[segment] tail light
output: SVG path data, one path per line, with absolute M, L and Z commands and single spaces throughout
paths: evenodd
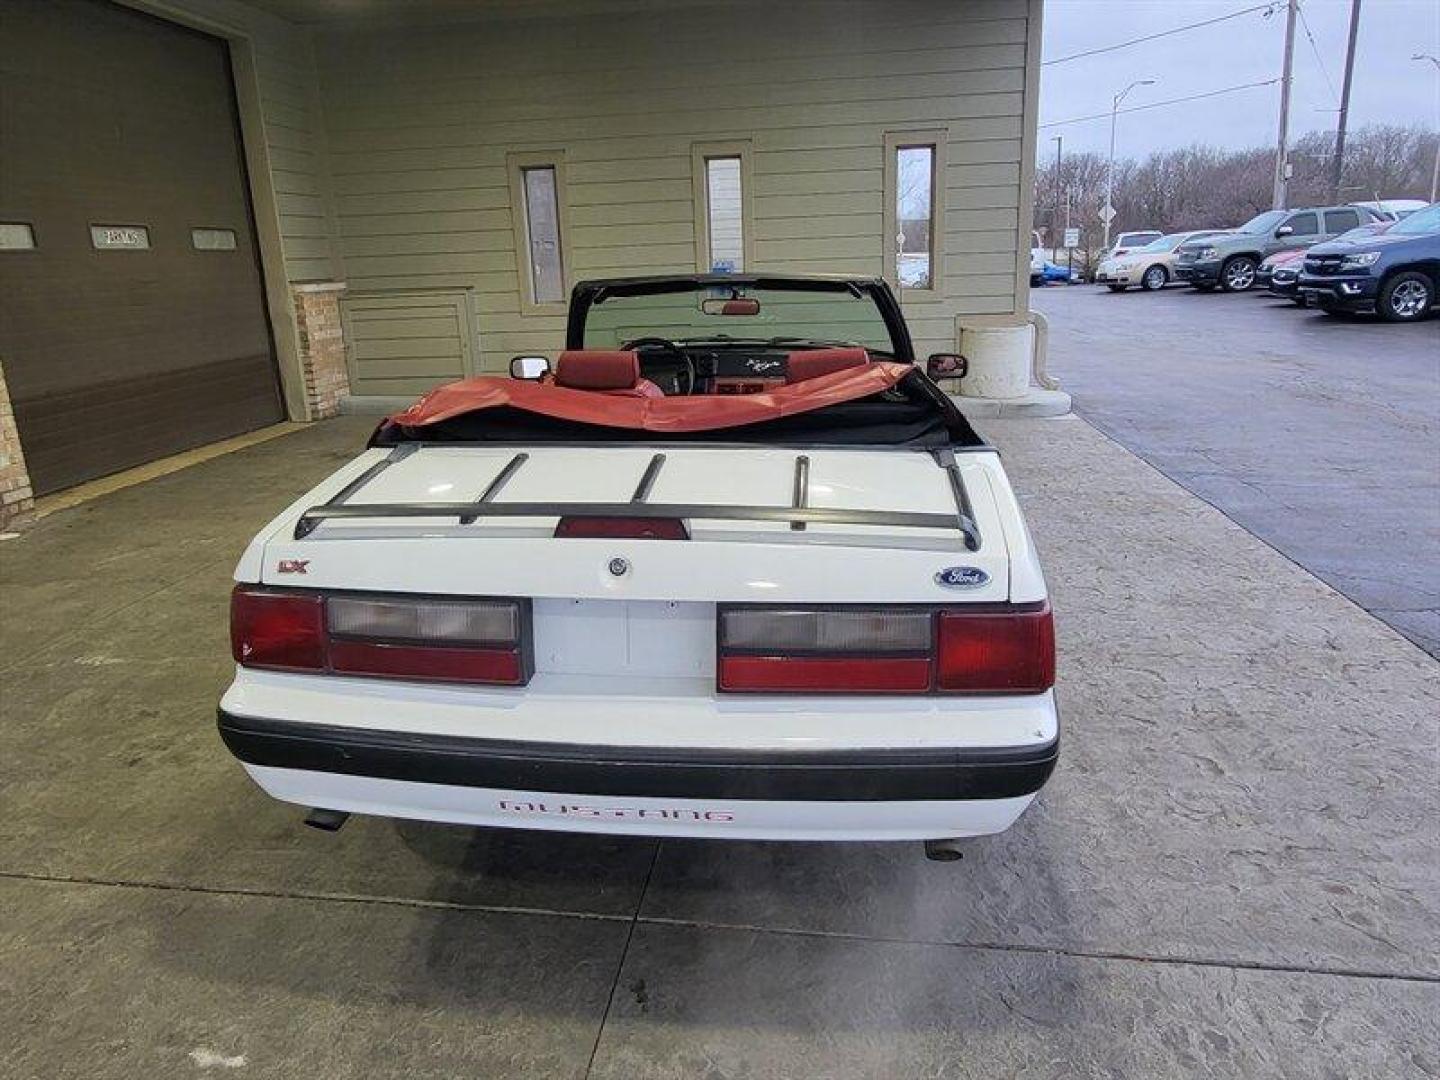
M 246 667 L 408 679 L 524 686 L 531 673 L 528 601 L 510 600 L 411 599 L 385 596 L 332 596 L 237 586 L 232 595 L 231 620 L 232 652 L 236 662 Z
M 232 654 L 236 662 L 245 666 L 287 670 L 319 670 L 325 667 L 326 641 L 324 603 L 320 596 L 312 594 L 271 593 L 249 590 L 237 586 L 232 594 L 231 613 Z
M 723 692 L 818 693 L 1040 693 L 1054 685 L 1053 623 L 1049 604 L 1033 605 L 976 605 L 971 609 L 894 608 L 814 608 L 722 607 L 719 612 L 717 684 Z
M 557 538 L 603 538 L 689 540 L 689 534 L 683 520 L 671 518 L 615 517 L 561 517 L 553 535 Z
M 1053 686 L 1055 679 L 1055 652 L 1052 611 L 1048 604 L 1017 606 L 1003 612 L 950 610 L 938 615 L 937 689 L 946 692 L 977 693 L 1039 693 Z

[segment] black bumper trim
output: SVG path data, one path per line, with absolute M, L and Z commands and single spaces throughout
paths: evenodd
M 1218 262 L 1206 263 L 1177 264 L 1174 275 L 1175 280 L 1189 284 L 1217 284 L 1220 279 L 1220 270 L 1221 264 Z
M 880 749 L 785 752 L 560 744 L 417 734 L 234 716 L 221 710 L 217 718 L 222 739 L 236 757 L 251 765 L 448 785 L 587 795 L 787 801 L 894 801 L 999 799 L 1033 794 L 1043 786 L 1058 760 L 1058 738 L 1036 746 L 956 749 Z
M 1334 310 L 1357 313 L 1367 313 L 1375 311 L 1376 294 L 1348 294 L 1329 284 L 1308 283 L 1304 281 L 1297 283 L 1296 293 L 1305 295 L 1311 303 Z

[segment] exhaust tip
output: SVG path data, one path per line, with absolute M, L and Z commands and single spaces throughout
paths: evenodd
M 336 832 L 344 825 L 350 816 L 348 812 L 319 808 L 312 808 L 304 819 L 305 825 L 318 830 L 331 833 Z
M 960 846 L 960 841 L 953 838 L 944 839 L 925 840 L 924 845 L 925 855 L 927 859 L 934 861 L 951 862 L 963 860 L 963 851 Z

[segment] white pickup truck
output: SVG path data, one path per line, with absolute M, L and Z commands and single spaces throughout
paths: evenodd
M 1049 777 L 1058 756 L 1052 616 L 1037 554 L 1001 463 L 930 377 L 954 374 L 964 360 L 939 354 L 920 370 L 896 299 L 881 279 L 746 275 L 701 275 L 584 282 L 573 291 L 565 351 L 558 358 L 516 357 L 510 377 L 478 377 L 441 387 L 379 425 L 367 450 L 266 524 L 239 560 L 230 616 L 236 675 L 219 706 L 222 739 L 269 795 L 312 809 L 310 824 L 337 829 L 349 812 L 489 826 L 666 836 L 810 840 L 925 840 L 932 857 L 957 857 L 956 839 L 1006 830 Z

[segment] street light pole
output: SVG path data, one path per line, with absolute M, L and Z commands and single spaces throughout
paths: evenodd
M 1435 203 L 1437 199 L 1437 192 L 1440 192 L 1440 142 L 1437 142 L 1435 160 L 1432 170 L 1432 179 L 1430 193 L 1430 202 Z M 1430 54 L 1414 54 L 1411 60 L 1428 60 L 1436 66 L 1438 72 L 1440 72 L 1440 58 Z
M 1113 217 L 1113 176 L 1116 134 L 1116 120 L 1119 106 L 1130 92 L 1138 86 L 1154 85 L 1157 80 L 1147 79 L 1133 82 L 1113 97 L 1110 131 L 1109 153 L 1106 176 L 1106 197 L 1104 217 L 1104 241 L 1103 250 L 1108 250 L 1110 246 L 1111 224 Z
M 1061 177 L 1061 170 L 1063 138 L 1060 134 L 1053 137 L 1056 144 L 1056 159 L 1054 215 L 1052 219 L 1052 261 L 1058 262 L 1058 241 L 1062 184 Z

